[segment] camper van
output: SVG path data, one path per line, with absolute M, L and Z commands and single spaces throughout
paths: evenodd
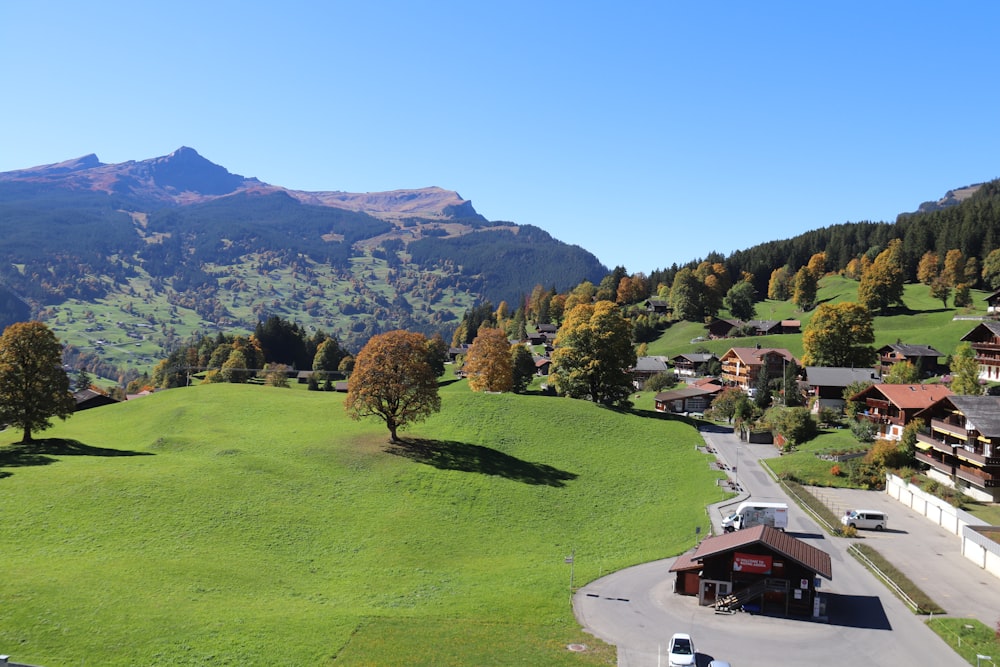
M 726 533 L 758 525 L 768 525 L 774 528 L 784 531 L 788 524 L 788 507 L 786 503 L 744 501 L 738 506 L 735 511 L 722 521 L 722 527 Z
M 863 510 L 848 510 L 841 518 L 841 523 L 845 526 L 849 526 L 858 529 L 873 529 L 877 531 L 884 530 L 887 526 L 888 517 L 883 511 Z

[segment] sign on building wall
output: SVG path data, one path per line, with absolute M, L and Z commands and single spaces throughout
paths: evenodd
M 772 569 L 772 556 L 747 554 L 738 552 L 734 552 L 733 570 L 737 572 L 742 572 L 756 574 L 770 574 Z

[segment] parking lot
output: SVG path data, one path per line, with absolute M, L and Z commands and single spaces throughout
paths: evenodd
M 583 628 L 618 647 L 619 667 L 652 667 L 666 664 L 665 648 L 671 634 L 682 631 L 691 634 L 698 652 L 698 666 L 705 667 L 711 659 L 727 660 L 736 667 L 763 667 L 777 664 L 834 667 L 851 664 L 893 667 L 901 664 L 959 666 L 968 665 L 925 625 L 925 617 L 916 615 L 846 551 L 855 540 L 829 536 L 802 510 L 789 500 L 789 532 L 830 554 L 833 566 L 833 580 L 822 580 L 822 590 L 828 599 L 828 623 L 749 614 L 719 615 L 708 607 L 699 607 L 695 598 L 673 594 L 673 576 L 668 571 L 673 559 L 644 564 L 601 578 L 581 588 L 574 597 L 574 610 Z M 889 531 L 861 531 L 861 539 L 884 555 L 952 616 L 975 617 L 993 628 L 1000 619 L 1000 582 L 961 556 L 959 538 L 935 526 L 882 492 L 824 489 L 813 490 L 838 516 L 850 508 L 881 510 L 890 515 Z M 773 448 L 741 445 L 735 437 L 720 430 L 703 434 L 708 445 L 729 468 L 737 468 L 742 495 L 708 511 L 716 528 L 728 507 L 747 497 L 764 500 L 787 500 L 780 488 L 758 464 L 758 457 L 777 455 Z

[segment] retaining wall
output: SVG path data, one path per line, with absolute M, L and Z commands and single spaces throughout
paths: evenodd
M 886 493 L 931 521 L 962 539 L 962 552 L 964 556 L 996 577 L 1000 578 L 1000 544 L 991 538 L 1000 539 L 1000 527 L 994 527 L 966 512 L 892 474 L 887 474 Z

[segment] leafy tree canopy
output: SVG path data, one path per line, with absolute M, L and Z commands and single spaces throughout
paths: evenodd
M 352 418 L 358 420 L 369 416 L 383 420 L 390 433 L 390 442 L 399 442 L 398 430 L 425 419 L 440 409 L 441 402 L 438 392 L 437 376 L 428 360 L 427 338 L 421 334 L 399 330 L 373 336 L 357 356 L 349 382 L 345 408 Z
M 22 442 L 32 442 L 34 432 L 45 430 L 51 426 L 50 418 L 57 417 L 64 420 L 74 412 L 75 402 L 69 390 L 70 384 L 69 379 L 61 364 L 61 346 L 53 333 L 42 322 L 33 321 L 12 324 L 5 329 L 0 339 L 0 420 L 23 430 Z
M 851 367 L 857 368 L 871 366 L 878 357 L 873 345 L 875 339 L 873 321 L 870 311 L 861 304 L 849 302 L 843 302 L 836 304 L 821 304 L 803 332 L 803 365 L 810 366 Z
M 575 398 L 589 398 L 597 403 L 619 407 L 629 407 L 632 382 L 628 370 L 635 366 L 636 356 L 631 344 L 631 326 L 614 302 L 600 301 L 595 304 L 580 304 L 570 311 L 560 329 L 555 342 L 556 348 L 552 356 L 552 373 L 557 389 L 562 393 Z

